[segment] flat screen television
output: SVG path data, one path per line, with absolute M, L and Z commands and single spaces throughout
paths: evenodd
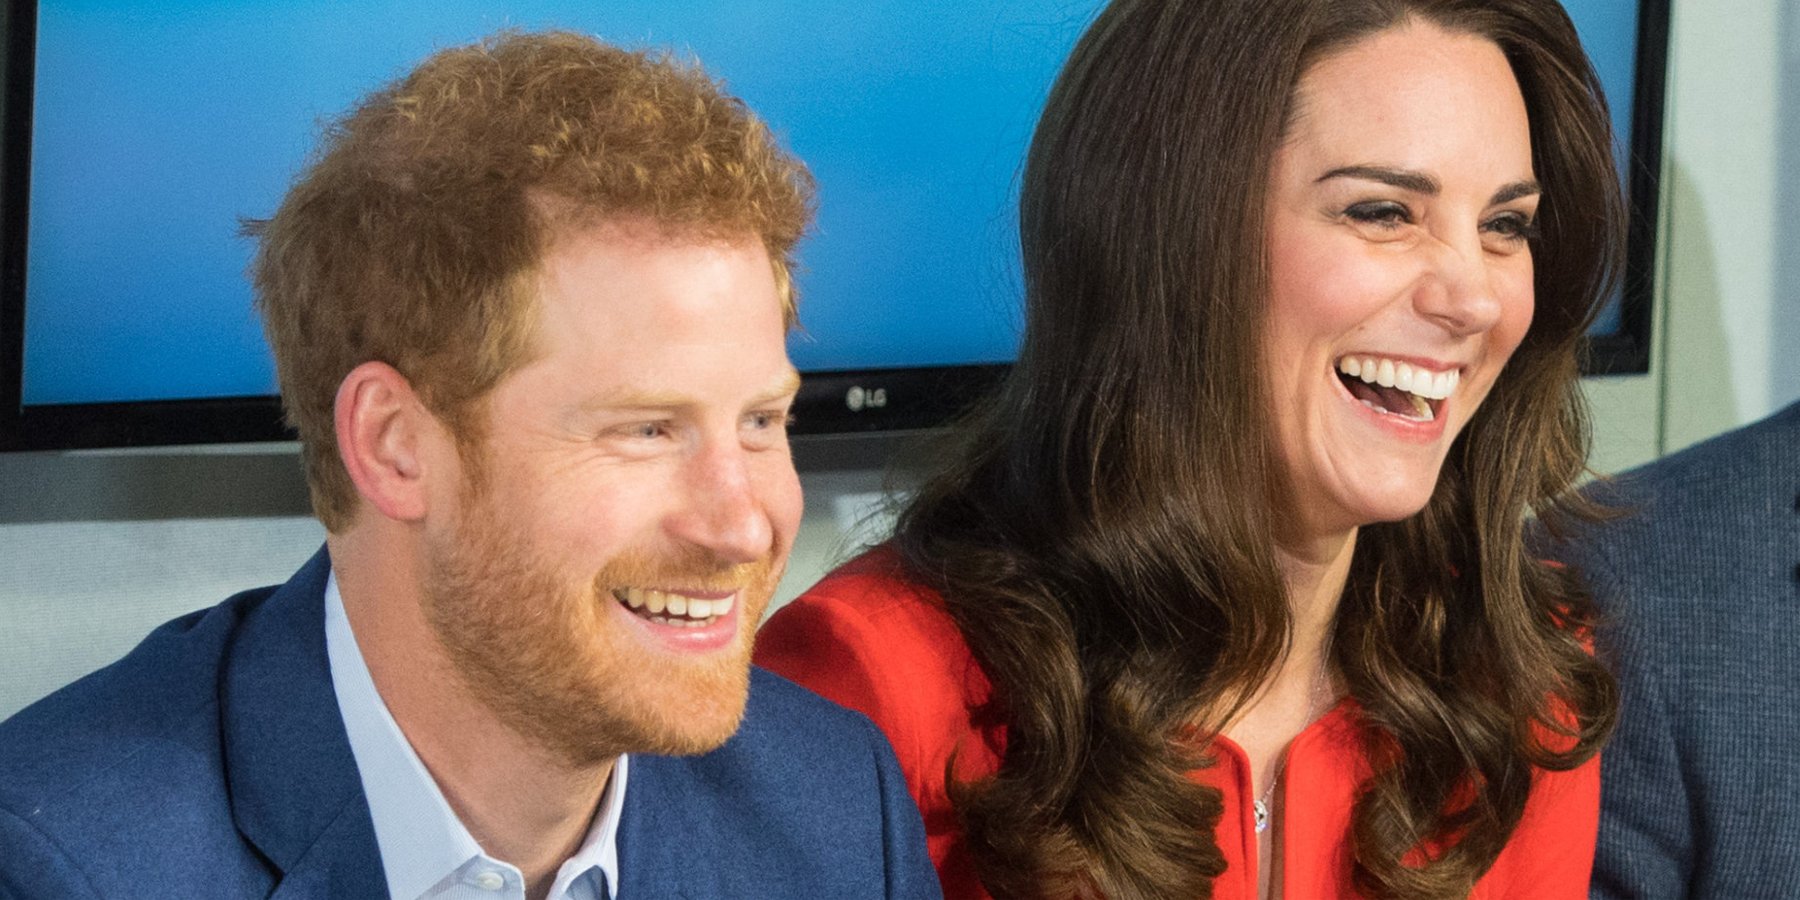
M 516 0 L 503 6 L 472 0 L 289 0 L 278 5 L 222 0 L 7 0 L 0 173 L 0 449 L 61 449 L 290 439 L 280 422 L 272 368 L 244 275 L 253 247 L 237 234 L 238 220 L 270 215 L 315 143 L 322 123 L 435 49 L 465 43 L 503 27 L 574 29 L 635 46 L 667 46 L 699 60 L 769 122 L 818 177 L 821 204 L 816 233 L 801 246 L 802 329 L 790 340 L 791 357 L 806 376 L 794 426 L 799 434 L 914 428 L 941 422 L 994 382 L 1014 355 L 1021 322 L 1014 202 L 1025 146 L 1052 79 L 1101 0 L 999 0 L 865 4 L 852 11 L 834 0 L 747 3 L 740 0 Z M 1570 0 L 1568 6 L 1603 77 L 1627 151 L 1625 176 L 1635 208 L 1628 279 L 1621 297 L 1593 332 L 1592 372 L 1643 371 L 1646 365 L 1668 0 Z

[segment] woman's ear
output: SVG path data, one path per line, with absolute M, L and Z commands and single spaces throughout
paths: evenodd
M 380 362 L 366 362 L 353 369 L 340 384 L 334 404 L 334 427 L 340 457 L 363 501 L 391 520 L 411 522 L 422 519 L 428 508 L 428 491 L 425 477 L 436 423 L 405 377 L 391 366 Z

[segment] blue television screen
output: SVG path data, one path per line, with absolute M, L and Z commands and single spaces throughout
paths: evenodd
M 624 0 L 602 4 L 572 0 L 520 0 L 504 5 L 458 0 L 427 4 L 389 0 L 290 0 L 279 5 L 227 0 L 42 0 L 37 4 L 29 129 L 29 201 L 23 242 L 23 306 L 18 399 L 21 408 L 143 404 L 172 413 L 185 401 L 272 396 L 275 378 L 244 275 L 253 247 L 237 233 L 239 220 L 272 214 L 328 120 L 435 49 L 465 43 L 504 27 L 573 29 L 631 46 L 667 47 L 700 63 L 746 101 L 811 168 L 821 188 L 818 227 L 800 250 L 801 328 L 790 341 L 791 358 L 806 373 L 857 373 L 1003 364 L 1013 356 L 1022 318 L 1013 202 L 1028 136 L 1059 65 L 1101 4 L 1096 0 L 869 3 L 851 11 L 836 0 Z M 1639 4 L 1612 0 L 1578 0 L 1567 5 L 1607 86 L 1619 133 L 1630 135 L 1638 66 Z M 1620 328 L 1617 311 L 1597 327 L 1604 334 Z M 15 446 L 47 444 L 26 434 Z

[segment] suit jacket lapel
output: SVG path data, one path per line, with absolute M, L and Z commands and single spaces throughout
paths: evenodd
M 330 562 L 322 549 L 291 580 L 247 614 L 225 666 L 221 688 L 222 729 L 228 782 L 238 829 L 283 873 L 276 897 L 386 897 L 385 878 L 360 778 L 336 702 L 325 645 L 323 595 Z
M 710 891 L 698 890 L 684 878 L 694 867 L 688 838 L 695 833 L 691 826 L 683 827 L 683 821 L 695 814 L 688 793 L 679 789 L 683 781 L 679 770 L 683 763 L 681 759 L 633 754 L 630 763 L 630 773 L 617 837 L 620 885 L 611 892 L 617 897 L 695 898 L 712 896 Z

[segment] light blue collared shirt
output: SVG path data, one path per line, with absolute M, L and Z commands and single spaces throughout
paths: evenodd
M 336 696 L 367 798 L 390 895 L 397 900 L 524 900 L 525 885 L 518 867 L 488 856 L 457 817 L 380 697 L 352 632 L 333 571 L 325 589 L 326 644 Z M 578 851 L 560 867 L 548 896 L 553 900 L 596 900 L 615 895 L 618 882 L 617 835 L 627 779 L 628 757 L 618 757 L 590 830 Z

